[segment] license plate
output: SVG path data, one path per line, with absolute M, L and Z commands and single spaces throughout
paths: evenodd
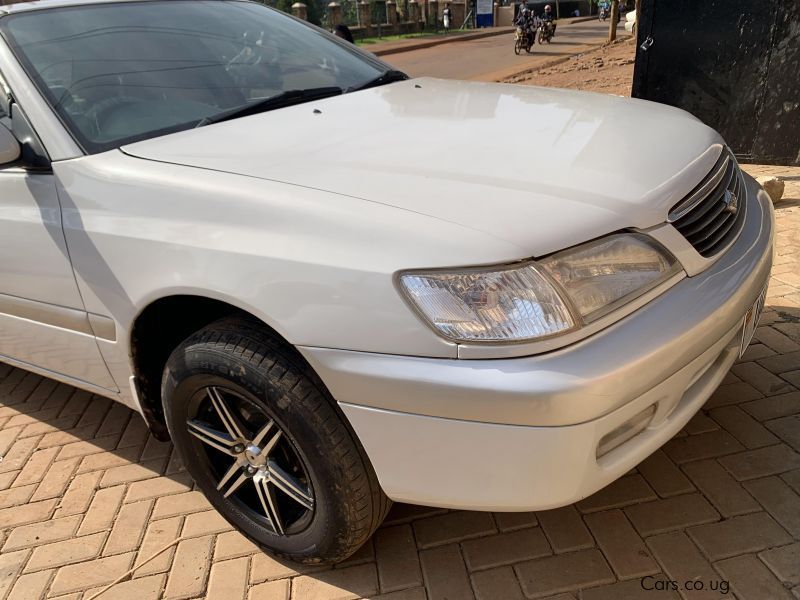
M 751 308 L 747 312 L 743 319 L 742 336 L 739 357 L 741 358 L 751 341 L 755 332 L 759 319 L 761 313 L 765 303 L 767 289 L 765 288 L 761 293 L 759 297 Z

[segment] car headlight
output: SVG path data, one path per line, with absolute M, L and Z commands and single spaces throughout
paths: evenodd
M 431 326 L 444 337 L 458 342 L 515 342 L 539 340 L 573 331 L 649 291 L 679 271 L 680 266 L 671 254 L 649 237 L 638 234 L 614 234 L 601 239 L 563 251 L 538 261 L 529 261 L 501 267 L 487 267 L 440 271 L 408 271 L 399 274 L 400 287 L 412 305 Z

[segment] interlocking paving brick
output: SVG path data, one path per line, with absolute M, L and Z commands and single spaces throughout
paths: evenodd
M 91 454 L 83 458 L 77 472 L 82 473 L 101 470 L 105 470 L 120 466 L 125 466 L 132 462 L 137 462 L 141 450 L 141 446 L 136 448 L 126 448 L 104 453 Z
M 783 474 L 780 476 L 783 481 L 787 483 L 796 493 L 800 494 L 800 470 L 795 470 Z
M 729 580 L 733 590 L 740 598 L 751 599 L 790 600 L 792 596 L 762 562 L 752 555 L 745 555 L 727 559 L 714 564 L 724 577 Z
M 775 444 L 779 442 L 777 437 L 752 417 L 737 406 L 728 406 L 715 409 L 711 411 L 711 416 L 748 449 L 752 449 Z
M 103 590 L 106 586 L 87 591 L 85 597 L 94 600 L 157 600 L 161 598 L 165 579 L 165 575 L 155 575 L 147 577 L 125 581 L 118 583 L 95 597 L 93 595 Z
M 186 517 L 182 534 L 183 537 L 195 537 L 215 533 L 220 533 L 233 530 L 233 527 L 216 510 L 212 510 L 191 514 Z
M 358 550 L 345 560 L 337 564 L 335 568 L 341 568 L 363 564 L 369 562 L 375 562 L 374 540 L 374 536 L 368 539 Z
M 617 576 L 622 580 L 636 578 L 651 574 L 657 573 L 661 570 L 651 556 L 644 543 L 633 528 L 623 513 L 619 509 L 586 515 L 585 519 L 600 548 Z
M 663 448 L 670 459 L 679 464 L 691 461 L 721 456 L 743 450 L 743 446 L 725 430 L 720 429 L 701 434 L 671 439 Z
M 50 594 L 61 594 L 101 586 L 112 582 L 129 569 L 133 559 L 133 553 L 127 553 L 66 566 L 59 569 L 50 588 Z
M 215 548 L 214 560 L 217 561 L 229 559 L 252 554 L 258 551 L 257 545 L 237 531 L 228 531 L 217 536 Z
M 780 525 L 766 513 L 760 512 L 742 516 L 734 517 L 724 521 L 690 528 L 686 531 L 704 553 L 711 561 L 715 561 L 737 555 L 756 552 L 772 547 L 790 543 L 792 539 Z
M 421 588 L 416 588 L 399 591 L 391 592 L 385 594 L 381 594 L 377 596 L 373 596 L 370 600 L 427 600 L 427 596 L 424 588 L 420 587 Z
M 539 598 L 558 593 L 580 589 L 614 582 L 613 574 L 600 551 L 596 549 L 587 549 L 538 559 L 518 564 L 514 568 L 518 575 L 525 596 L 529 598 Z
M 109 487 L 125 483 L 149 479 L 157 477 L 162 473 L 167 461 L 166 457 L 161 458 L 139 463 L 126 464 L 106 470 L 101 478 L 100 487 Z
M 30 551 L 24 550 L 14 552 L 5 552 L 0 555 L 0 598 L 5 598 L 12 586 L 18 574 L 22 569 Z
M 641 475 L 634 474 L 620 478 L 587 498 L 577 503 L 578 510 L 585 513 L 619 507 L 655 499 L 656 495 Z
M 377 565 L 381 591 L 385 592 L 422 585 L 422 576 L 412 528 L 409 524 L 404 524 L 380 529 L 375 533 L 375 548 L 377 560 Z
M 646 589 L 642 586 L 655 586 L 655 579 L 647 579 L 643 581 L 638 580 L 624 581 L 608 585 L 586 589 L 581 592 L 581 600 L 643 600 L 654 596 L 660 600 L 679 600 L 680 596 L 674 591 L 670 589 L 662 590 Z
M 671 532 L 646 539 L 646 543 L 670 579 L 677 582 L 682 586 L 682 582 L 695 581 L 702 582 L 707 585 L 712 581 L 719 581 L 719 576 L 698 549 L 683 532 Z M 690 600 L 703 600 L 720 597 L 720 592 L 707 589 L 700 591 L 691 590 L 687 591 L 681 587 L 680 592 L 683 597 Z
M 797 538 L 800 538 L 800 496 L 794 491 L 781 479 L 777 477 L 771 477 L 748 482 L 744 486 L 786 530 Z
M 36 547 L 26 565 L 25 572 L 29 572 L 39 570 L 57 567 L 94 558 L 98 556 L 106 538 L 105 534 L 98 533 L 91 535 L 73 538 Z
M 146 424 L 142 417 L 137 414 L 133 414 L 126 427 L 117 448 L 143 448 L 149 434 Z
M 206 600 L 243 600 L 247 590 L 248 581 L 249 561 L 247 557 L 214 563 L 211 568 L 206 596 Z
M 0 493 L 0 509 L 24 504 L 30 500 L 37 487 L 36 483 L 18 487 L 12 487 L 1 492 Z
M 420 548 L 428 548 L 497 532 L 491 513 L 478 513 L 466 511 L 458 511 L 414 521 L 413 525 L 417 543 Z
M 792 390 L 792 386 L 782 379 L 755 362 L 740 363 L 733 366 L 731 371 L 744 381 L 750 384 L 764 394 L 768 396 L 790 391 Z
M 779 374 L 795 370 L 800 369 L 800 351 L 774 354 L 772 356 L 761 358 L 757 362 L 772 373 Z
M 14 483 L 15 486 L 41 482 L 50 465 L 58 451 L 56 448 L 41 450 L 35 450 L 25 463 Z
M 394 503 L 384 522 L 386 526 L 405 523 L 431 516 L 450 512 L 446 509 L 431 507 L 412 505 L 404 503 Z
M 8 596 L 11 600 L 18 599 L 36 599 L 43 598 L 48 587 L 54 571 L 50 570 L 46 570 L 22 575 L 15 582 Z
M 536 527 L 471 540 L 461 543 L 468 570 L 472 571 L 491 568 L 523 561 L 552 554 L 552 550 L 540 528 Z
M 179 542 L 174 557 L 173 563 L 169 573 L 164 598 L 186 598 L 199 596 L 204 592 L 206 584 L 206 578 L 209 570 L 213 537 L 208 535 L 207 537 L 193 538 Z
M 595 544 L 592 537 L 574 506 L 567 506 L 562 508 L 539 512 L 538 517 L 542 528 L 548 539 L 553 550 L 557 553 L 591 547 Z
M 623 510 L 641 535 L 650 535 L 710 522 L 718 520 L 719 516 L 715 509 L 700 494 L 687 494 L 628 507 Z
M 759 343 L 752 343 L 746 350 L 740 361 L 743 362 L 747 362 L 756 361 L 760 363 L 763 358 L 775 355 L 776 353 L 774 350 L 763 344 Z M 768 370 L 775 372 L 774 368 Z
M 250 579 L 250 583 L 258 583 L 268 580 L 280 579 L 322 570 L 328 568 L 317 566 L 293 562 L 286 559 L 279 558 L 266 553 L 261 552 L 252 556 L 251 562 Z
M 505 532 L 538 525 L 538 520 L 535 512 L 521 512 L 507 513 L 494 513 L 494 518 L 500 531 Z
M 212 506 L 199 490 L 189 492 L 171 495 L 159 498 L 156 503 L 152 516 L 153 520 L 184 514 L 208 510 Z
M 153 503 L 152 499 L 135 503 L 127 504 L 122 506 L 114 523 L 103 550 L 103 555 L 116 554 L 135 550 L 139 548 Z
M 800 468 L 800 455 L 784 444 L 777 445 L 749 451 L 721 458 L 719 461 L 736 479 L 740 481 L 777 474 Z
M 762 326 L 757 328 L 753 338 L 768 346 L 779 353 L 788 353 L 800 350 L 800 346 L 785 335 L 771 327 Z
M 639 471 L 660 497 L 665 498 L 694 491 L 694 487 L 691 483 L 662 450 L 658 450 L 645 459 L 639 466 Z M 650 498 L 642 498 L 643 502 Z
M 55 516 L 59 517 L 83 513 L 88 509 L 95 492 L 96 487 L 102 474 L 97 472 L 75 476 L 69 485 L 64 495 L 60 500 L 56 511 Z
M 763 551 L 758 556 L 772 571 L 776 576 L 784 585 L 789 586 L 800 585 L 800 543 L 797 542 L 790 545 Z
M 763 421 L 791 415 L 800 412 L 800 392 L 790 392 L 790 393 L 778 395 L 751 401 L 742 404 L 741 407 L 759 421 Z
M 156 477 L 156 478 L 133 482 L 129 486 L 124 502 L 133 502 L 146 499 L 157 498 L 174 494 L 182 493 L 191 491 L 191 480 L 188 474 L 185 473 L 177 475 Z
M 420 557 L 425 585 L 428 595 L 428 600 L 442 600 L 459 599 L 468 600 L 474 597 L 465 565 L 457 544 L 453 544 L 420 551 Z
M 718 429 L 719 429 L 719 425 L 712 419 L 708 417 L 705 413 L 701 411 L 695 414 L 686 425 L 684 429 L 688 434 L 693 435 L 704 433 Z
M 110 528 L 121 504 L 125 491 L 124 486 L 117 486 L 117 487 L 98 490 L 95 494 L 91 502 L 88 510 L 78 531 L 78 535 L 84 535 L 90 533 L 106 530 Z
M 81 518 L 80 514 L 74 516 L 37 522 L 28 525 L 15 527 L 10 533 L 3 547 L 3 552 L 41 545 L 68 539 L 77 531 Z
M 147 526 L 144 537 L 135 561 L 137 568 L 135 575 L 137 577 L 169 571 L 176 548 L 176 544 L 170 547 L 155 558 L 144 564 L 143 563 L 172 542 L 178 539 L 183 520 L 182 516 L 169 518 L 150 522 Z
M 377 577 L 374 564 L 365 565 L 324 572 L 314 576 L 300 576 L 292 581 L 292 598 L 300 600 L 311 598 L 322 600 L 339 600 L 354 599 L 371 595 L 377 593 L 378 589 Z
M 0 523 L 4 527 L 14 527 L 30 523 L 42 521 L 48 519 L 56 504 L 56 499 L 42 501 L 31 503 L 0 509 Z
M 3 454 L 3 460 L 0 464 L 0 473 L 4 472 L 20 470 L 24 467 L 29 458 L 36 448 L 38 443 L 38 438 L 34 437 L 16 440 L 11 446 L 7 453 Z
M 133 412 L 120 403 L 113 403 L 96 433 L 96 437 L 103 437 L 122 433 L 127 423 L 133 416 Z
M 48 470 L 46 476 L 37 487 L 36 491 L 31 498 L 32 501 L 36 501 L 60 497 L 63 495 L 69 483 L 78 464 L 79 460 L 76 458 L 54 462 Z
M 61 432 L 61 436 L 69 436 L 70 440 L 62 445 L 58 441 L 51 438 L 47 444 L 45 441 L 47 436 L 39 443 L 39 447 L 60 446 L 61 449 L 56 460 L 63 460 L 71 458 L 82 458 L 89 455 L 112 451 L 116 446 L 117 440 L 117 436 L 109 436 L 101 438 L 94 438 L 90 440 L 74 439 L 72 435 L 66 432 Z
M 790 446 L 796 451 L 800 452 L 800 415 L 792 415 L 765 422 L 766 427 L 779 437 L 781 440 Z
M 524 598 L 518 580 L 511 566 L 507 566 L 502 567 L 475 573 L 472 576 L 472 584 L 477 600 L 496 600 L 501 598 L 504 600 L 523 600 Z
M 755 500 L 726 470 L 722 468 L 715 459 L 687 463 L 683 468 L 685 472 L 704 495 L 724 517 L 729 517 L 761 510 L 760 506 Z
M 263 583 L 253 586 L 249 591 L 248 600 L 289 600 L 290 596 L 290 580 L 281 580 Z
M 752 386 L 745 382 L 739 382 L 730 384 L 722 385 L 716 390 L 712 394 L 705 406 L 706 410 L 721 406 L 740 403 L 762 398 L 764 395 Z

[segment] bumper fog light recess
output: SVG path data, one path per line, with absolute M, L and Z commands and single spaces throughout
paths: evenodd
M 649 425 L 656 410 L 656 405 L 653 404 L 616 428 L 601 438 L 596 450 L 596 459 L 602 457 L 631 439 L 642 431 Z

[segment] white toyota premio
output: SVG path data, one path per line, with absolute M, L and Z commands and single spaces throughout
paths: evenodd
M 586 497 L 630 470 L 679 431 L 711 394 L 752 337 L 771 267 L 774 216 L 768 196 L 739 166 L 717 133 L 683 111 L 639 100 L 531 87 L 409 78 L 336 37 L 260 4 L 236 0 L 111 1 L 48 0 L 0 8 L 0 359 L 121 402 L 142 413 L 156 436 L 171 439 L 196 483 L 225 518 L 262 546 L 299 561 L 334 562 L 350 556 L 382 522 L 391 500 L 473 510 L 524 511 L 562 506 Z

